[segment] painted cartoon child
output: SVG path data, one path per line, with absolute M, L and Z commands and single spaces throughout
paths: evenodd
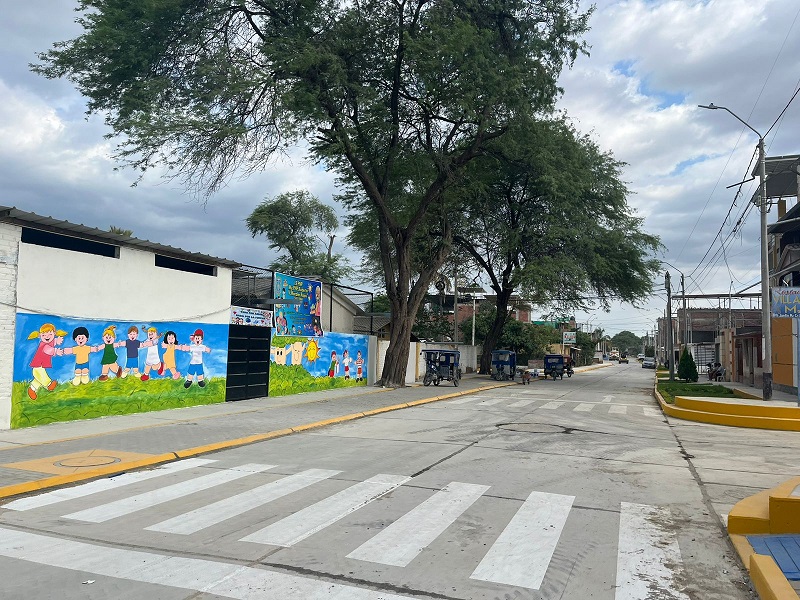
M 162 372 L 172 371 L 172 379 L 179 379 L 181 376 L 176 367 L 175 350 L 180 347 L 177 337 L 174 331 L 167 331 L 164 336 L 163 341 L 161 345 L 164 350 L 163 359 Z
M 355 361 L 356 369 L 356 381 L 359 382 L 363 380 L 363 369 L 364 361 L 362 356 L 362 352 L 358 349 L 357 356 Z
M 329 369 L 328 376 L 332 378 L 338 374 L 339 362 L 336 351 L 335 350 L 331 352 L 331 363 Z
M 116 342 L 116 326 L 110 324 L 103 332 L 102 338 L 104 343 L 103 348 L 103 354 L 101 358 L 101 363 L 102 367 L 101 374 L 98 380 L 103 381 L 107 380 L 109 371 L 114 373 L 118 377 L 123 376 L 123 371 L 117 362 L 118 357 L 115 348 L 122 346 L 124 342 Z
M 160 335 L 155 327 L 150 327 L 146 328 L 142 327 L 148 338 L 146 341 L 141 344 L 140 348 L 147 348 L 145 359 L 145 372 L 140 376 L 141 381 L 147 381 L 150 377 L 149 372 L 154 369 L 160 376 L 164 371 L 164 367 L 158 350 Z
M 57 385 L 57 381 L 50 378 L 46 369 L 52 368 L 52 357 L 57 354 L 56 346 L 61 345 L 67 332 L 56 329 L 52 323 L 44 323 L 40 329 L 29 334 L 28 339 L 39 339 L 39 344 L 30 364 L 33 377 L 27 392 L 31 400 L 37 400 L 37 391 L 43 386 L 49 391 L 53 391 Z
M 59 355 L 66 355 L 71 354 L 75 356 L 75 375 L 72 381 L 72 385 L 89 384 L 89 357 L 90 353 L 98 351 L 100 347 L 96 346 L 87 345 L 89 338 L 89 333 L 86 327 L 81 326 L 74 329 L 72 336 L 76 346 L 61 349 L 58 351 Z
M 344 349 L 342 355 L 342 363 L 344 366 L 344 379 L 349 381 L 350 377 L 350 365 L 353 360 L 349 355 L 348 349 Z
M 203 344 L 204 333 L 201 329 L 197 329 L 191 336 L 192 343 L 188 345 L 182 345 L 179 349 L 190 352 L 191 356 L 189 365 L 187 371 L 187 378 L 184 384 L 184 388 L 189 388 L 192 384 L 194 376 L 197 376 L 198 385 L 203 388 L 206 384 L 204 378 L 203 360 L 202 353 L 211 353 L 211 349 Z
M 122 375 L 124 379 L 128 374 L 139 375 L 139 349 L 143 343 L 138 339 L 139 329 L 137 326 L 131 326 L 128 330 L 127 339 L 123 343 L 126 349 L 126 363 Z
M 314 313 L 317 317 L 321 317 L 321 286 L 316 286 L 316 297 L 314 309 Z

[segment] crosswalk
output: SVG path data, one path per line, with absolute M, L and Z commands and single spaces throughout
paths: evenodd
M 524 408 L 528 410 L 558 410 L 585 413 L 655 417 L 663 417 L 663 413 L 655 407 L 636 404 L 629 404 L 611 403 L 615 396 L 605 396 L 600 402 L 593 402 L 566 400 L 554 400 L 535 398 L 529 398 L 519 399 L 519 395 L 513 396 L 499 396 L 491 397 L 479 394 L 459 398 L 445 402 L 444 405 L 455 406 L 471 405 L 475 407 L 518 408 Z
M 144 472 L 130 473 L 12 501 L 0 507 L 11 514 L 37 511 L 60 512 L 57 505 L 64 503 L 63 519 L 97 525 L 137 515 L 136 527 L 163 535 L 190 536 L 245 514 L 251 517 L 250 525 L 236 530 L 239 543 L 291 548 L 322 531 L 332 529 L 347 516 L 381 498 L 391 508 L 393 493 L 411 480 L 408 476 L 381 472 L 320 499 L 310 492 L 322 483 L 347 474 L 331 469 L 306 469 L 286 476 L 268 473 L 281 467 L 268 464 L 217 465 L 210 459 L 188 459 Z M 397 568 L 408 568 L 443 540 L 447 540 L 462 519 L 480 520 L 492 511 L 491 485 L 453 481 L 439 489 L 414 488 L 414 493 L 427 496 L 395 514 L 390 508 L 388 523 L 356 547 L 331 548 L 349 560 Z M 518 505 L 498 535 L 476 554 L 472 564 L 465 564 L 464 579 L 536 590 L 541 588 L 574 508 L 575 496 L 532 490 Z M 684 600 L 677 581 L 682 562 L 669 510 L 665 507 L 622 502 L 619 507 L 616 589 L 615 600 L 644 600 L 660 589 L 669 590 L 669 598 Z M 187 560 L 187 569 L 205 571 L 200 580 L 217 572 L 202 561 L 144 554 L 101 546 L 89 548 L 86 544 L 8 529 L 9 521 L 0 510 L 0 556 L 93 572 L 83 558 L 105 552 L 104 559 L 92 559 L 91 566 L 102 561 L 104 572 L 117 572 L 108 564 L 118 552 L 122 562 L 156 564 L 166 561 Z M 214 490 L 213 501 L 163 520 L 158 508 L 164 504 L 173 508 L 190 495 L 196 501 L 205 490 Z M 291 509 L 263 528 L 259 508 L 291 495 Z M 252 479 L 261 484 L 217 500 L 235 480 L 244 485 Z M 267 576 L 261 571 L 243 571 L 238 574 L 260 580 Z M 273 585 L 290 585 L 295 589 L 306 589 L 306 583 L 286 580 Z M 130 578 L 150 582 L 155 575 L 142 576 L 139 570 Z M 341 598 L 374 597 L 343 591 Z M 602 518 L 618 518 L 613 511 L 603 511 Z M 308 590 L 306 598 L 327 597 Z M 44 555 L 31 548 L 48 547 Z M 202 589 L 215 589 L 215 580 Z M 263 477 L 276 477 L 264 485 Z M 172 580 L 163 583 L 183 587 Z

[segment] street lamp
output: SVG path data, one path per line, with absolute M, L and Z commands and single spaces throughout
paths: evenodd
M 669 380 L 674 382 L 675 366 L 672 325 L 671 300 L 671 280 L 669 271 L 665 271 L 665 287 L 667 294 L 667 332 L 668 340 L 667 344 L 669 371 Z
M 762 377 L 763 400 L 770 400 L 772 396 L 772 383 L 773 379 L 772 366 L 772 346 L 770 300 L 767 225 L 767 208 L 765 150 L 764 137 L 754 128 L 728 108 L 712 104 L 706 105 L 697 105 L 701 108 L 713 110 L 721 109 L 726 111 L 758 136 L 759 163 L 760 213 L 761 248 L 760 247 L 761 261 L 762 329 L 764 351 L 762 359 L 763 370 Z

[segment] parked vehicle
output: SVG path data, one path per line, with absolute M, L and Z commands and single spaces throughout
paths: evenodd
M 646 368 L 655 369 L 656 367 L 655 359 L 652 357 L 645 357 L 642 362 L 642 368 Z
M 558 377 L 563 380 L 563 378 L 565 371 L 565 363 L 564 356 L 559 354 L 549 354 L 544 356 L 544 368 L 545 378 L 550 377 L 554 380 Z
M 629 362 L 628 356 L 624 354 L 619 357 L 618 361 L 620 364 L 625 363 L 623 364 L 628 364 Z
M 642 353 L 641 353 L 637 355 L 637 360 L 641 363 L 645 357 L 646 356 Z
M 502 381 L 510 379 L 514 380 L 516 372 L 516 353 L 509 350 L 498 350 L 492 351 L 491 375 L 495 380 Z
M 432 383 L 437 386 L 442 381 L 452 381 L 454 386 L 458 386 L 462 375 L 459 363 L 460 359 L 460 351 L 438 350 L 424 350 L 420 353 L 425 356 L 426 370 L 423 380 L 423 385 L 428 386 Z

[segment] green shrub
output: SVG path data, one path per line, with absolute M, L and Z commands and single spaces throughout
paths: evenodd
M 681 379 L 685 381 L 698 382 L 698 372 L 693 358 L 686 348 L 684 348 L 680 358 L 677 375 Z

